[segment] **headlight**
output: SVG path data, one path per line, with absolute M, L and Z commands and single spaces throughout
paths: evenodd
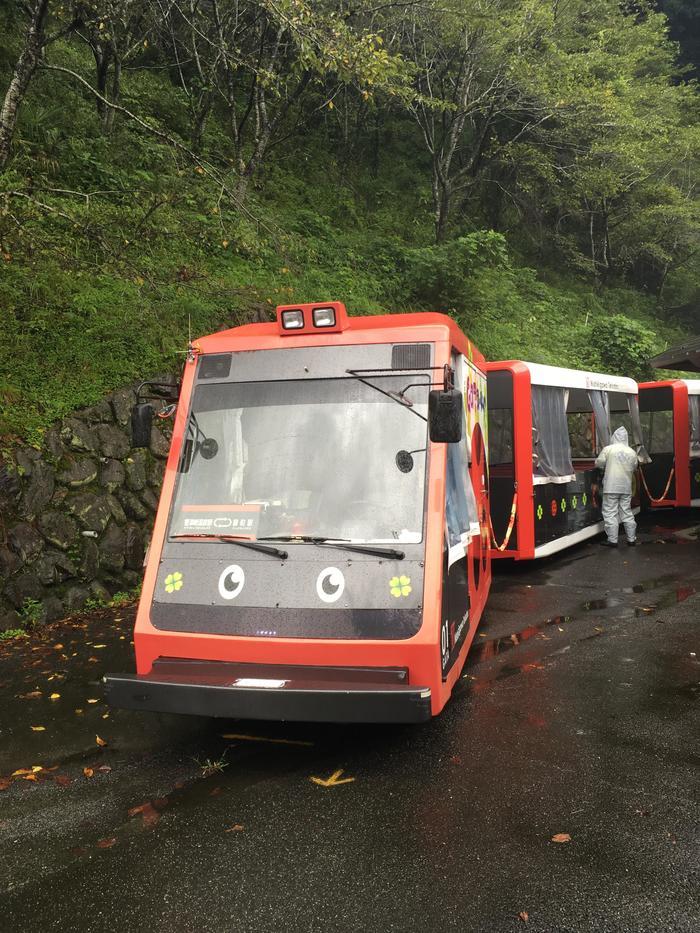
M 313 311 L 313 322 L 316 327 L 334 327 L 336 322 L 335 310 L 332 308 L 315 308 Z
M 284 329 L 300 329 L 304 327 L 304 318 L 303 311 L 299 309 L 300 310 L 289 310 L 283 311 L 281 316 L 282 320 L 282 325 Z M 314 313 L 314 320 L 315 318 L 315 311 Z

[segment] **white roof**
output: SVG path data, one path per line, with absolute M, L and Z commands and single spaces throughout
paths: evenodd
M 700 395 L 700 380 L 681 380 L 687 386 L 689 395 Z
M 589 372 L 527 362 L 523 361 L 530 373 L 531 383 L 535 385 L 554 386 L 569 388 L 596 389 L 638 395 L 638 387 L 636 382 L 629 378 Z

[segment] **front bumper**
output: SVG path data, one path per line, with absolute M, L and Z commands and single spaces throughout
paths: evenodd
M 418 723 L 431 718 L 431 692 L 429 688 L 409 685 L 406 670 L 397 668 L 310 667 L 294 665 L 276 665 L 161 658 L 154 662 L 151 673 L 143 675 L 111 674 L 104 677 L 106 699 L 110 705 L 120 708 L 213 717 L 289 721 L 376 723 Z

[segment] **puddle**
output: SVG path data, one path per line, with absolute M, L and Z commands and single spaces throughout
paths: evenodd
M 614 597 L 605 597 L 584 602 L 581 607 L 585 611 L 591 611 L 612 608 L 619 605 L 623 602 L 620 598 Z
M 500 655 L 509 650 L 538 636 L 546 638 L 545 631 L 553 626 L 561 627 L 577 619 L 578 613 L 560 615 L 548 618 L 539 623 L 529 625 L 520 631 L 473 643 L 467 657 L 465 672 L 472 666 Z M 645 617 L 663 609 L 684 601 L 697 592 L 693 585 L 675 587 L 654 602 L 646 606 L 635 606 L 627 604 L 622 596 L 610 596 L 589 600 L 579 606 L 580 611 L 585 613 L 619 607 L 624 607 L 614 618 Z M 679 576 L 672 574 L 662 576 L 623 588 L 618 592 L 629 595 L 649 592 L 679 581 Z M 532 663 L 518 666 L 505 666 L 501 669 L 506 677 L 533 667 Z M 602 628 L 586 638 L 594 638 L 603 633 Z
M 668 584 L 680 582 L 680 578 L 674 574 L 669 574 L 647 581 L 641 582 L 629 587 L 622 588 L 621 592 L 626 593 L 640 593 L 655 589 Z
M 479 663 L 499 655 L 543 633 L 548 628 L 552 626 L 561 626 L 572 621 L 575 616 L 563 615 L 549 618 L 538 624 L 529 626 L 519 632 L 495 638 L 472 645 L 467 657 L 467 665 Z

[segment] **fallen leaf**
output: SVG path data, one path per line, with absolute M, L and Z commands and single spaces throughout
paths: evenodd
M 81 708 L 77 708 L 73 711 L 77 714 L 81 714 L 83 713 L 83 709 Z
M 567 843 L 571 841 L 571 836 L 567 833 L 558 833 L 551 837 L 551 841 L 555 843 Z
M 32 773 L 36 773 L 44 770 L 43 767 L 44 766 L 34 765 L 31 769 Z
M 521 921 L 525 923 L 529 921 L 529 916 L 528 912 L 524 911 L 520 911 L 518 915 L 518 917 Z
M 12 782 L 11 778 L 2 777 L 0 780 L 0 791 L 4 791 L 9 787 Z
M 87 661 L 93 663 L 97 663 L 99 659 L 93 656 L 92 656 L 87 659 Z
M 97 847 L 104 849 L 109 848 L 115 845 L 117 841 L 116 837 L 109 837 L 97 841 Z
M 36 774 L 32 773 L 21 776 L 23 780 L 36 782 L 37 778 Z
M 64 645 L 62 643 L 58 643 L 53 646 L 55 650 L 59 650 L 63 649 Z
M 52 693 L 49 698 L 51 699 L 49 700 L 55 700 L 61 697 L 59 693 Z
M 25 699 L 33 699 L 42 697 L 42 692 L 38 690 L 35 690 L 21 696 L 18 698 Z
M 97 734 L 95 738 L 96 740 L 96 744 L 101 747 L 105 747 L 108 743 L 98 735 Z
M 111 766 L 105 765 L 104 764 L 99 766 L 96 770 L 103 773 L 108 773 L 112 770 Z
M 68 776 L 64 775 L 54 775 L 54 781 L 60 786 L 67 786 L 71 784 L 72 780 Z
M 17 769 L 12 773 L 12 777 L 16 777 L 30 774 L 32 773 L 30 769 Z
M 96 644 L 92 646 L 95 649 L 102 649 L 108 647 L 104 644 Z
M 94 704 L 99 702 L 99 699 L 93 698 L 89 698 L 91 699 L 87 699 L 87 703 L 90 704 Z
M 33 725 L 29 728 L 31 728 L 31 730 L 36 732 L 45 731 L 45 727 L 43 725 L 39 725 L 35 726 Z
M 94 770 L 93 769 L 88 767 L 84 767 L 83 769 L 83 773 L 86 778 L 92 778 L 94 774 Z
M 235 824 L 225 830 L 225 832 L 239 832 L 244 831 L 244 826 L 241 824 Z
M 101 718 L 105 719 L 109 718 L 110 713 L 104 713 Z
M 157 824 L 160 818 L 160 814 L 155 808 L 151 802 L 147 802 L 130 809 L 128 813 L 129 818 L 141 814 L 144 828 L 152 828 Z

